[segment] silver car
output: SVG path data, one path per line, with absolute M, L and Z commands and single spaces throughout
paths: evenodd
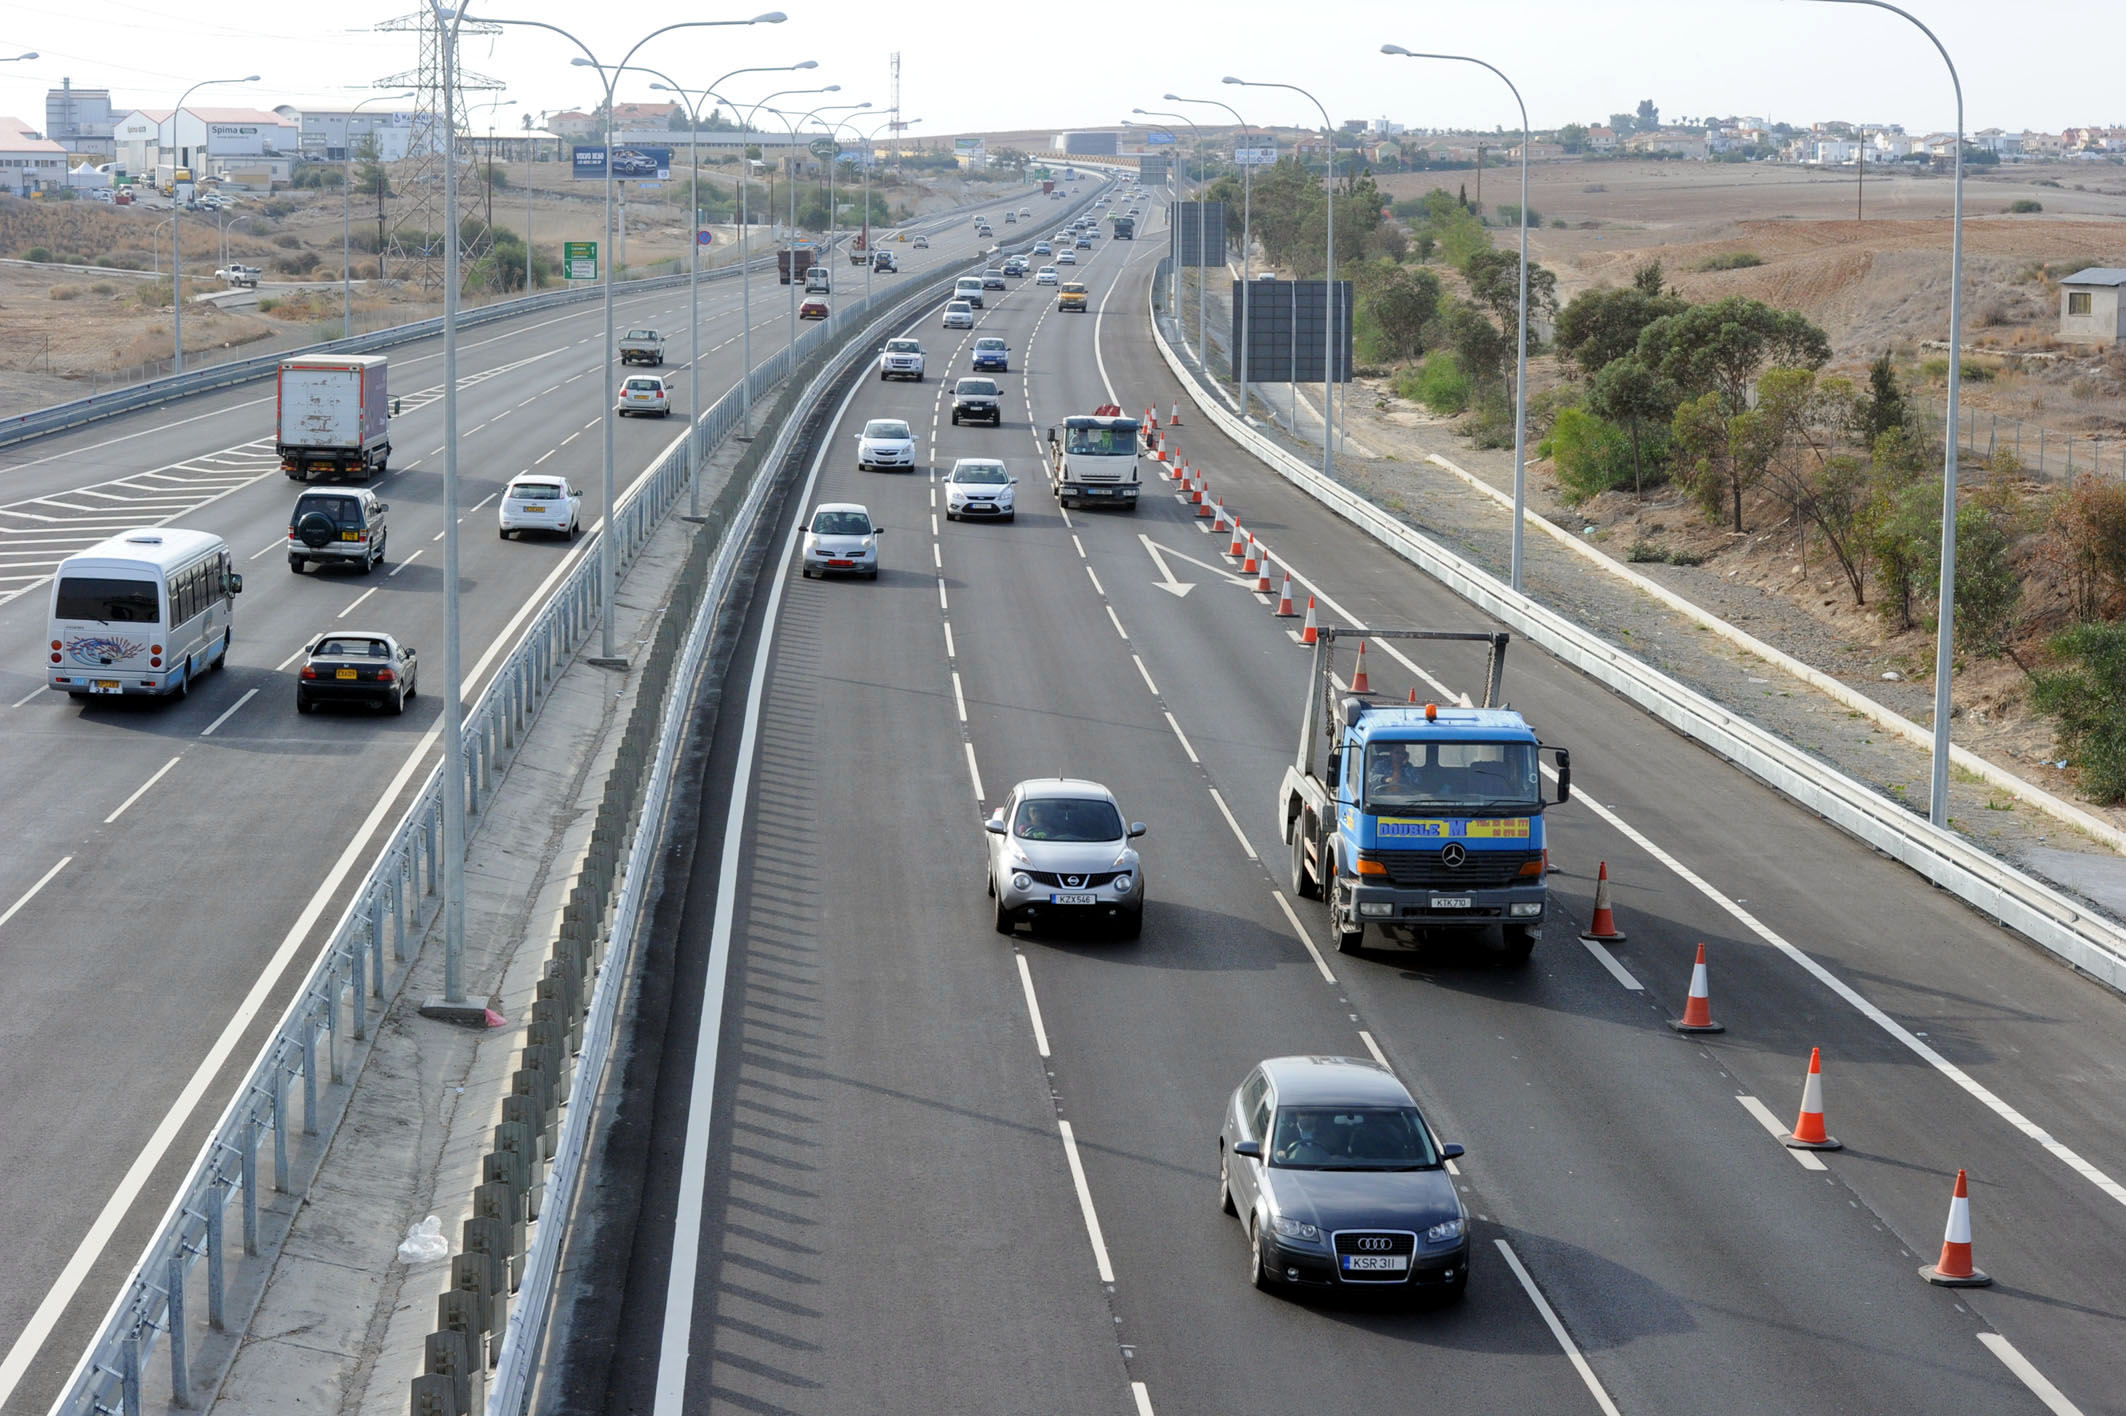
M 878 540 L 885 530 L 874 522 L 862 503 L 824 503 L 817 508 L 804 532 L 801 551 L 803 575 L 807 578 L 823 578 L 829 575 L 851 575 L 878 578 Z
M 988 889 L 994 903 L 994 925 L 999 933 L 1012 934 L 1020 922 L 1035 926 L 1072 921 L 1110 924 L 1120 938 L 1134 939 L 1140 935 L 1146 890 L 1139 853 L 1130 843 L 1147 830 L 1141 822 L 1126 825 L 1112 793 L 1099 783 L 1078 779 L 1044 778 L 1020 782 L 988 820 Z

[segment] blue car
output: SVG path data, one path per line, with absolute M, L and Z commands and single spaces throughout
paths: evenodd
M 1009 351 L 1006 341 L 999 337 L 990 336 L 979 338 L 975 341 L 972 352 L 972 369 L 976 372 L 1008 372 Z

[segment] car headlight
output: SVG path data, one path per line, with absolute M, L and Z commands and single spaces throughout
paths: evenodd
M 1461 1217 L 1429 1227 L 1425 1232 L 1426 1243 L 1436 1244 L 1443 1243 L 1458 1239 L 1462 1236 L 1465 1222 Z
M 1274 1229 L 1282 1237 L 1318 1242 L 1320 1238 L 1320 1231 L 1316 1225 L 1283 1216 L 1273 1216 L 1271 1222 Z
M 1033 883 L 1030 876 L 1024 872 L 1014 874 L 1012 882 L 1015 889 L 1023 891 L 1029 889 Z
M 1118 894 L 1128 894 L 1134 886 L 1134 878 L 1129 874 L 1125 873 L 1117 876 L 1113 882 L 1113 887 Z

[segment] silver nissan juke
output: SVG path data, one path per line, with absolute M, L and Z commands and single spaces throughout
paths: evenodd
M 1109 924 L 1121 938 L 1137 938 L 1141 930 L 1145 891 L 1141 859 L 1130 843 L 1146 831 L 1142 822 L 1126 825 L 1112 793 L 1101 784 L 1079 779 L 1045 778 L 1020 782 L 987 821 L 988 881 L 997 932 L 1009 934 L 1021 923 L 1037 926 L 1075 921 Z

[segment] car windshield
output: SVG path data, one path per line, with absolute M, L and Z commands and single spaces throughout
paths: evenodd
M 911 436 L 909 426 L 906 422 L 895 420 L 877 419 L 867 422 L 863 433 L 866 438 L 877 440 L 908 440 Z
M 946 314 L 971 314 L 971 307 L 967 302 L 955 300 L 947 305 Z
M 656 332 L 648 329 L 630 329 L 624 337 L 630 340 L 651 340 L 657 338 Z
M 955 467 L 952 476 L 953 481 L 964 484 L 1001 484 L 1008 481 L 1008 474 L 1001 463 L 961 463 Z
M 1107 842 L 1123 839 L 1124 833 L 1119 814 L 1111 802 L 1099 799 L 1077 798 L 1039 798 L 1021 801 L 1013 827 L 1013 834 L 1021 839 L 1075 843 Z
M 1004 350 L 1007 346 L 1003 339 L 995 337 L 985 337 L 975 341 L 975 349 L 981 351 L 993 351 Z
M 1542 805 L 1537 750 L 1534 744 L 1505 742 L 1374 742 L 1366 750 L 1365 799 L 1368 810 L 1449 807 L 1459 810 L 1493 808 L 1520 811 L 1538 811 Z
M 995 381 L 987 379 L 962 379 L 956 386 L 955 392 L 959 395 L 993 395 L 998 392 Z
M 310 657 L 322 659 L 389 658 L 389 646 L 384 640 L 366 637 L 336 636 L 320 640 Z
M 563 494 L 559 483 L 547 482 L 520 482 L 510 487 L 508 495 L 511 499 L 530 501 L 559 500 Z
M 1331 1170 L 1384 1170 L 1435 1167 L 1440 1161 L 1418 1111 L 1404 1107 L 1354 1107 L 1298 1106 L 1278 1108 L 1273 1124 L 1269 1163 L 1280 1168 Z
M 886 345 L 888 352 L 901 354 L 920 353 L 921 348 L 918 342 L 913 340 L 892 340 Z
M 1137 433 L 1133 427 L 1069 427 L 1066 436 L 1066 450 L 1068 454 L 1090 456 L 1133 456 L 1137 448 Z
M 857 511 L 835 511 L 823 510 L 816 513 L 811 529 L 816 535 L 861 536 L 870 534 L 872 527 L 867 515 Z
M 107 623 L 156 623 L 160 620 L 157 587 L 155 581 L 83 576 L 66 576 L 58 582 L 53 612 L 55 618 L 66 620 L 92 620 Z

